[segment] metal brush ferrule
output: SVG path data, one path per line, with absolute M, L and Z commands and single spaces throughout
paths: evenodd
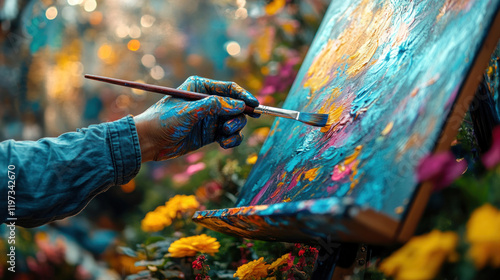
M 298 120 L 299 118 L 300 112 L 296 111 L 278 108 L 260 105 L 256 107 L 255 106 L 254 111 L 255 113 L 264 114 L 292 119 Z

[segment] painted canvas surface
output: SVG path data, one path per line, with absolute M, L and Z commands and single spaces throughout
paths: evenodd
M 299 111 L 329 114 L 328 127 L 318 128 L 287 119 L 276 120 L 235 206 L 257 206 L 264 216 L 280 210 L 273 206 L 274 211 L 266 211 L 267 207 L 258 205 L 297 203 L 313 199 L 335 198 L 330 205 L 324 204 L 320 207 L 340 207 L 334 202 L 346 197 L 355 205 L 363 206 L 385 214 L 396 221 L 402 218 L 418 185 L 415 173 L 419 161 L 434 149 L 460 90 L 499 8 L 499 0 L 398 1 L 370 0 L 333 0 L 283 107 Z M 231 214 L 212 211 L 195 214 L 198 220 L 211 217 L 215 218 Z M 204 223 L 217 229 L 223 226 L 209 219 Z M 231 225 L 243 228 L 249 224 L 237 225 L 236 218 Z M 244 215 L 241 209 L 232 214 Z M 222 219 L 227 225 L 230 221 L 226 218 Z

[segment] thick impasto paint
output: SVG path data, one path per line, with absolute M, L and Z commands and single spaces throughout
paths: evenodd
M 260 152 L 259 157 L 237 201 L 237 207 L 274 204 L 270 213 L 259 212 L 254 214 L 263 216 L 253 228 L 247 212 L 234 210 L 233 219 L 230 212 L 198 212 L 194 219 L 219 231 L 228 226 L 240 228 L 240 235 L 263 237 L 250 233 L 256 228 L 266 228 L 269 236 L 274 234 L 264 219 L 272 214 L 294 215 L 286 204 L 298 204 L 304 201 L 323 201 L 320 207 L 343 209 L 342 199 L 348 198 L 355 205 L 381 213 L 397 222 L 403 218 L 417 186 L 415 171 L 420 160 L 434 149 L 460 90 L 498 10 L 500 0 L 431 1 L 333 0 L 283 107 L 294 110 L 329 114 L 328 127 L 318 128 L 285 119 L 276 119 L 269 136 Z M 318 236 L 320 232 L 332 232 L 332 225 L 307 226 L 310 236 Z M 301 212 L 295 216 L 295 222 L 314 216 L 314 211 Z

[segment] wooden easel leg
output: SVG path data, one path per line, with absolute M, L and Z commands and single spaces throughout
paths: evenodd
M 366 266 L 368 261 L 368 247 L 364 244 L 337 244 L 331 244 L 329 247 L 321 246 L 319 253 L 315 271 L 314 272 L 311 279 L 326 280 L 343 280 L 347 277 L 352 277 L 349 279 L 358 280 L 363 279 L 363 270 Z M 355 273 L 356 277 L 352 278 Z

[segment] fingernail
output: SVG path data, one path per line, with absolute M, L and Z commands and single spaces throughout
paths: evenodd
M 232 119 L 228 121 L 227 120 L 225 127 L 225 132 L 227 133 L 231 133 L 234 129 L 240 125 L 240 120 L 238 119 Z

